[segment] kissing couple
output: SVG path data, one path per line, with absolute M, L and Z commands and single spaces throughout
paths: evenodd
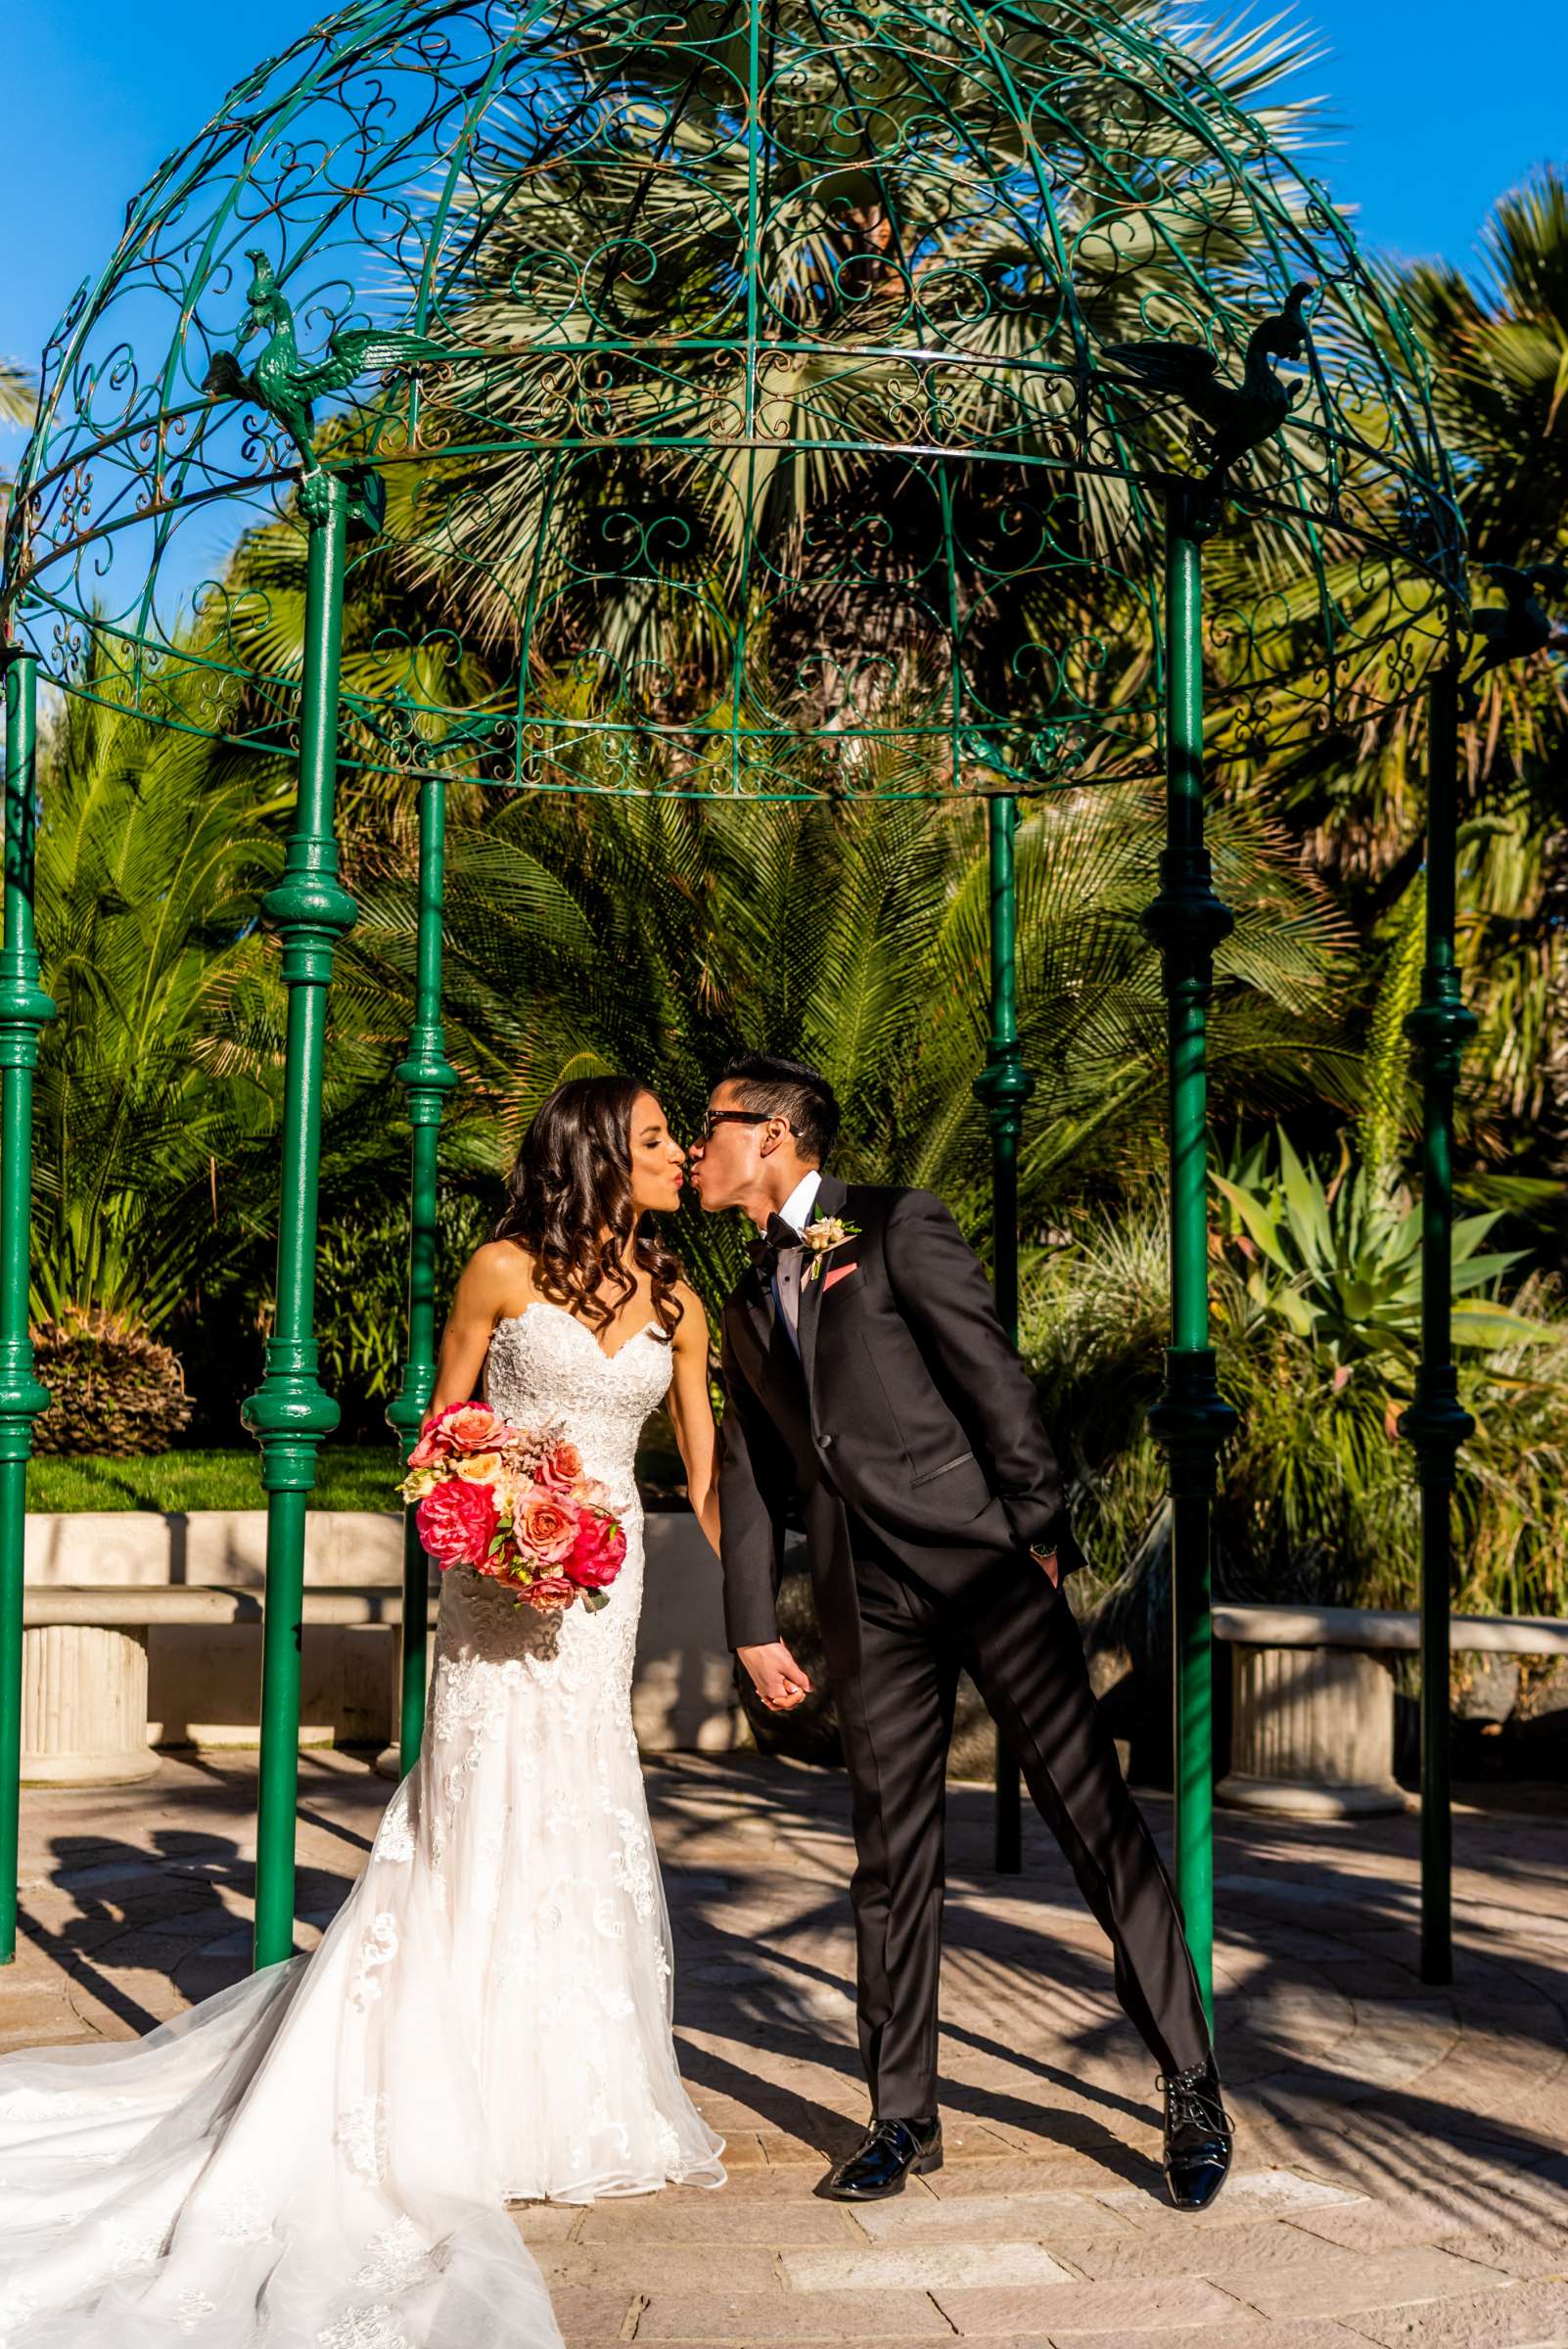
M 859 2043 L 872 2107 L 862 2142 L 815 2186 L 828 2199 L 878 2200 L 943 2161 L 937 2065 L 946 1758 L 960 1671 L 969 1672 L 1113 1950 L 1117 1997 L 1159 2069 L 1167 2188 L 1178 2209 L 1203 2210 L 1224 2185 L 1232 2149 L 1203 2004 L 1169 1880 L 1096 1708 L 1063 1581 L 1080 1562 L 1049 1440 L 979 1263 L 942 1202 L 922 1189 L 845 1182 L 830 1170 L 840 1114 L 827 1081 L 795 1061 L 746 1054 L 724 1069 L 688 1153 L 648 1087 L 617 1076 L 566 1082 L 538 1110 L 511 1174 L 505 1212 L 458 1277 L 425 1426 L 464 1476 L 493 1475 L 485 1429 L 543 1430 L 616 1523 L 620 1572 L 586 1603 L 527 1604 L 495 1574 L 459 1561 L 444 1567 L 423 1749 L 384 1813 L 365 1869 L 314 1951 L 261 1970 L 138 2041 L 25 2052 L 0 2059 L 0 2342 L 12 2349 L 542 2349 L 561 2341 L 542 2280 L 505 2206 L 723 2185 L 722 2146 L 688 2098 L 674 2055 L 670 1934 L 631 1723 L 630 1694 L 644 1561 L 634 1452 L 648 1415 L 668 1405 L 696 1514 L 722 1566 L 727 1636 L 763 1706 L 787 1712 L 811 1690 L 776 1621 L 787 1512 L 799 1504 L 851 1789 Z M 721 1422 L 714 1424 L 707 1317 L 655 1220 L 678 1209 L 687 1182 L 709 1215 L 736 1211 L 755 1228 L 750 1263 L 722 1313 Z

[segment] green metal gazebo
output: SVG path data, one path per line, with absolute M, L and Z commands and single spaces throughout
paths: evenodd
M 1232 765 L 1347 745 L 1400 703 L 1431 693 L 1427 965 L 1415 1035 L 1426 1082 L 1424 1320 L 1411 1436 L 1424 1500 L 1424 1973 L 1449 1976 L 1446 1743 L 1451 1488 L 1464 1432 L 1449 1347 L 1450 1149 L 1455 1061 L 1467 1028 L 1453 964 L 1455 678 L 1468 628 L 1461 533 L 1420 361 L 1397 305 L 1277 123 L 1249 107 L 1246 48 L 1197 36 L 1164 0 L 698 0 L 668 10 L 616 0 L 355 0 L 254 74 L 131 205 L 113 259 L 72 300 L 45 356 L 40 416 L 17 481 L 5 551 L 6 866 L 0 1010 L 4 1164 L 0 1273 L 0 1957 L 14 1954 L 25 1470 L 40 1408 L 27 1327 L 31 1066 L 48 1018 L 31 930 L 39 682 L 299 764 L 285 877 L 265 899 L 288 993 L 276 1325 L 245 1421 L 259 1444 L 268 1512 L 255 1958 L 291 1949 L 305 1501 L 337 1408 L 318 1383 L 312 1313 L 321 1082 L 334 950 L 356 914 L 339 879 L 334 792 L 345 765 L 419 797 L 418 1007 L 404 1061 L 413 1153 L 407 1361 L 391 1419 L 406 1450 L 434 1386 L 437 1129 L 451 1086 L 440 1014 L 443 794 L 452 778 L 511 791 L 725 798 L 937 798 L 983 805 L 992 886 L 992 1034 L 978 1090 L 992 1123 L 996 1292 L 1016 1326 L 1016 1159 L 1029 1094 L 1014 1005 L 1012 834 L 1021 799 L 1163 772 L 1169 816 L 1148 933 L 1163 954 L 1169 1012 L 1173 1307 L 1167 1381 L 1153 1423 L 1170 1464 L 1174 1534 L 1177 1887 L 1207 1997 L 1212 1976 L 1209 1506 L 1228 1421 L 1208 1341 L 1204 1022 L 1228 921 L 1204 850 L 1205 784 Z M 407 1536 L 400 1751 L 410 1763 L 422 1733 L 427 1562 Z M 998 1864 L 1018 1865 L 1017 1775 L 998 1770 Z M 275 605 L 305 581 L 303 659 Z

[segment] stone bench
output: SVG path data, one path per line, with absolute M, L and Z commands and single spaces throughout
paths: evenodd
M 43 1585 L 24 1587 L 21 1768 L 23 1784 L 46 1786 L 133 1784 L 156 1772 L 159 1757 L 150 1735 L 149 1635 L 174 1627 L 199 1634 L 252 1626 L 248 1648 L 258 1648 L 262 1610 L 258 1591 L 200 1585 Z M 307 1588 L 302 1598 L 305 1626 L 393 1630 L 402 1622 L 402 1591 L 379 1585 Z M 438 1597 L 431 1596 L 429 1620 L 434 1627 Z
M 1393 1775 L 1394 1684 L 1378 1654 L 1418 1652 L 1421 1621 L 1417 1612 L 1308 1606 L 1257 1606 L 1221 1603 L 1213 1608 L 1214 1636 L 1232 1648 L 1231 1768 L 1216 1790 L 1216 1800 L 1226 1807 L 1309 1818 L 1333 1818 L 1404 1811 L 1410 1800 Z M 1453 1617 L 1450 1652 L 1568 1657 L 1568 1621 L 1543 1617 Z
M 28 1515 L 24 1600 L 23 1775 L 37 1784 L 131 1783 L 157 1768 L 156 1747 L 254 1751 L 258 1742 L 266 1514 L 264 1510 L 168 1515 L 132 1511 Z M 399 1700 L 398 1631 L 401 1619 L 402 1518 L 392 1513 L 311 1511 L 306 1520 L 300 1745 L 383 1748 L 394 1730 Z M 724 1633 L 718 1566 L 689 1511 L 650 1512 L 646 1521 L 647 1573 L 632 1690 L 633 1728 L 644 1752 L 726 1751 L 743 1735 Z

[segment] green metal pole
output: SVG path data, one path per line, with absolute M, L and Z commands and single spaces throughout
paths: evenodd
M 991 1020 L 986 1068 L 973 1088 L 986 1107 L 991 1133 L 992 1175 L 992 1272 L 996 1309 L 1010 1342 L 1016 1346 L 1018 1333 L 1018 1160 L 1025 1105 L 1036 1082 L 1024 1066 L 1018 1033 L 1016 968 L 1016 883 L 1014 838 L 1019 820 L 1016 799 L 1000 794 L 989 802 Z M 995 1754 L 994 1865 L 999 1873 L 1018 1873 L 1022 1865 L 1022 1810 L 1020 1771 L 998 1733 Z
M 1210 1516 L 1218 1451 L 1235 1417 L 1219 1394 L 1208 1327 L 1207 1113 L 1206 1023 L 1215 949 L 1232 926 L 1232 916 L 1214 893 L 1204 835 L 1202 709 L 1201 543 L 1214 525 L 1215 506 L 1189 483 L 1172 482 L 1167 494 L 1166 577 L 1167 845 L 1160 860 L 1161 893 L 1144 914 L 1144 931 L 1163 953 L 1169 1026 L 1172 1327 L 1165 1389 L 1150 1415 L 1150 1427 L 1169 1457 L 1171 1493 L 1176 1892 L 1211 2028 L 1213 2024 L 1213 1783 Z
M 445 782 L 428 777 L 419 788 L 420 850 L 416 1002 L 408 1052 L 395 1073 L 407 1090 L 412 1136 L 407 1347 L 401 1389 L 386 1415 L 400 1438 L 405 1464 L 436 1385 L 436 1280 L 438 1133 L 444 1095 L 457 1084 L 456 1073 L 446 1061 L 440 1014 L 445 797 Z M 403 1605 L 400 1649 L 399 1766 L 405 1774 L 417 1760 L 424 1727 L 429 1563 L 416 1533 L 413 1509 L 407 1509 L 404 1522 Z
M 1430 701 L 1426 878 L 1426 952 L 1420 1000 L 1405 1023 L 1422 1060 L 1424 1101 L 1423 1133 L 1421 1355 L 1412 1405 L 1401 1416 L 1401 1431 L 1415 1448 L 1421 1510 L 1421 1964 L 1422 1981 L 1439 1986 L 1453 1980 L 1450 1708 L 1451 1520 L 1458 1449 L 1473 1431 L 1474 1421 L 1459 1401 L 1451 1342 L 1453 1106 L 1462 1049 L 1478 1024 L 1461 1000 L 1455 956 L 1458 676 L 1452 661 L 1435 676 Z
M 4 662 L 6 716 L 3 932 L 0 936 L 0 1963 L 14 1962 L 17 1937 L 22 1677 L 26 1478 L 34 1419 L 50 1400 L 35 1374 L 28 1323 L 33 1077 L 39 1030 L 54 1016 L 55 1005 L 40 987 L 33 919 L 33 880 L 36 793 L 37 660 L 31 653 L 9 647 L 0 654 Z
M 276 1317 L 261 1388 L 244 1405 L 243 1419 L 261 1447 L 268 1512 L 258 1803 L 254 1961 L 260 1967 L 292 1954 L 304 1544 L 307 1496 L 314 1483 L 317 1447 L 338 1423 L 338 1407 L 320 1387 L 313 1328 L 322 1076 L 326 1012 L 336 944 L 356 918 L 354 903 L 339 884 L 334 820 L 342 622 L 349 493 L 343 478 L 316 473 L 306 477 L 300 501 L 308 526 L 308 571 L 298 801 L 283 877 L 262 907 L 280 937 L 288 1001 Z

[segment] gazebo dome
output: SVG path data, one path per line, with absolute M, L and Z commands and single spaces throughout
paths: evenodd
M 1229 472 L 1230 528 L 1210 577 L 1211 728 L 1216 755 L 1250 756 L 1365 721 L 1418 688 L 1463 582 L 1460 541 L 1422 370 L 1396 305 L 1323 194 L 1227 87 L 1245 78 L 1155 0 L 839 5 L 837 0 L 703 0 L 680 6 L 357 0 L 253 75 L 133 204 L 109 268 L 76 296 L 47 351 L 40 418 L 17 482 L 5 576 L 12 625 L 57 680 L 171 723 L 281 749 L 298 737 L 302 461 L 376 469 L 385 526 L 354 544 L 344 674 L 350 751 L 369 766 L 446 765 L 503 785 L 740 794 L 1020 790 L 1152 767 L 1158 747 L 1163 481 L 1209 465 L 1213 439 L 1175 381 L 1126 346 L 1164 341 L 1210 352 L 1221 387 L 1278 378 L 1297 389 L 1287 419 Z M 286 333 L 319 372 L 309 422 L 291 430 L 258 396 L 261 357 Z

